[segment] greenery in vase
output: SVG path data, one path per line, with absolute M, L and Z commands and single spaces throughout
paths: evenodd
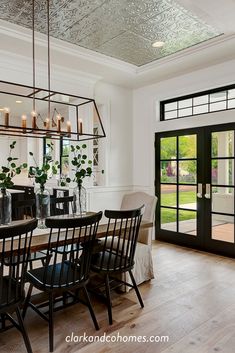
M 50 153 L 43 156 L 43 163 L 41 167 L 39 167 L 32 152 L 29 152 L 29 155 L 32 156 L 36 167 L 35 168 L 35 183 L 40 185 L 40 188 L 43 189 L 45 188 L 45 185 L 49 177 L 49 174 L 50 170 L 53 175 L 56 175 L 58 171 L 59 166 L 59 162 L 57 161 L 53 161 L 51 157 L 51 156 L 53 149 L 53 143 L 51 142 L 47 144 L 48 149 L 49 147 Z M 31 169 L 33 168 L 32 166 Z
M 19 175 L 23 169 L 27 168 L 27 164 L 25 163 L 21 164 L 17 166 L 15 162 L 19 159 L 12 156 L 12 152 L 14 149 L 16 145 L 16 141 L 13 141 L 10 145 L 10 151 L 9 156 L 7 159 L 7 166 L 1 166 L 0 175 L 0 189 L 2 189 L 11 188 L 14 184 L 13 180 L 12 179 L 15 175 Z
M 72 169 L 75 173 L 73 181 L 77 183 L 78 187 L 82 187 L 83 179 L 86 177 L 90 177 L 92 174 L 92 167 L 91 169 L 92 161 L 88 160 L 87 153 L 86 155 L 85 151 L 88 145 L 84 144 L 82 146 L 76 145 L 77 146 L 71 145 L 70 147 L 73 157 L 71 160 L 71 164 L 72 164 L 74 168 Z M 66 182 L 69 183 L 71 182 L 71 178 L 66 178 Z

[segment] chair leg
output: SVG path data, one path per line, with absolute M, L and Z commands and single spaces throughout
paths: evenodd
M 109 320 L 109 324 L 112 325 L 113 322 L 112 317 L 112 307 L 110 291 L 109 278 L 108 274 L 107 276 L 106 274 L 105 283 L 106 295 L 108 311 Z
M 86 298 L 87 303 L 91 316 L 96 330 L 99 330 L 99 326 L 97 321 L 96 318 L 92 305 L 90 299 L 89 294 L 87 290 L 86 286 L 84 286 L 84 291 Z
M 34 285 L 30 284 L 27 295 L 25 299 L 25 301 L 23 307 L 22 318 L 24 319 L 25 317 L 29 302 L 31 297 L 33 286 Z
M 5 330 L 4 329 L 6 328 L 5 319 L 5 315 L 3 314 L 1 314 L 1 329 Z
M 134 288 L 140 304 L 143 309 L 144 305 L 144 304 L 138 288 L 136 283 L 135 279 L 131 270 L 129 270 L 129 272 Z
M 32 353 L 32 350 L 30 342 L 26 331 L 24 325 L 23 321 L 19 308 L 16 308 L 16 312 L 17 316 L 20 329 L 25 343 L 26 348 L 28 353 Z
M 49 294 L 49 344 L 50 352 L 53 352 L 54 344 L 54 327 L 53 318 L 53 311 L 54 299 L 52 294 Z

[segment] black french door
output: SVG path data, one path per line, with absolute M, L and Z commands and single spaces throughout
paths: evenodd
M 235 214 L 235 200 L 234 196 L 235 180 L 234 160 L 235 156 L 235 124 L 228 124 L 214 126 L 157 133 L 155 138 L 156 154 L 156 166 L 155 179 L 158 202 L 156 220 L 156 239 L 168 241 L 230 256 L 235 256 L 234 226 Z

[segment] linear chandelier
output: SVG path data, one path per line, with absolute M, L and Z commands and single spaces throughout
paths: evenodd
M 36 87 L 35 43 L 35 0 L 32 0 L 32 40 L 33 84 L 30 86 L 4 81 L 0 81 L 0 134 L 2 135 L 38 138 L 46 137 L 54 139 L 66 138 L 72 141 L 80 141 L 100 138 L 106 136 L 96 103 L 94 99 L 55 91 L 51 90 L 50 63 L 50 25 L 49 21 L 50 5 L 50 0 L 46 0 L 47 4 L 47 75 L 48 85 L 47 89 Z

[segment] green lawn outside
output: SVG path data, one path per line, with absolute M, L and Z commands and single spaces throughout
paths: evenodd
M 180 204 L 195 203 L 196 201 L 196 193 L 193 191 L 188 191 L 186 192 L 180 192 L 179 194 L 179 198 Z M 176 206 L 176 193 L 162 193 L 161 196 L 161 206 Z
M 176 222 L 176 210 L 175 210 L 163 208 L 161 210 L 161 224 L 173 222 Z M 161 205 L 164 206 L 176 206 L 176 194 L 174 193 L 163 193 L 165 194 L 161 194 Z M 196 201 L 196 193 L 192 191 L 188 191 L 184 192 L 180 192 L 180 204 L 195 203 Z M 196 218 L 196 212 L 194 211 L 189 211 L 179 210 L 179 221 L 182 221 Z

